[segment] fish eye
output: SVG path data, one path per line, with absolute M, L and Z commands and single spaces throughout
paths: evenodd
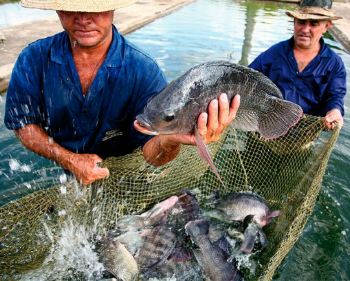
M 164 119 L 165 121 L 169 122 L 173 120 L 174 120 L 175 117 L 174 114 L 168 114 L 170 115 L 166 115 Z

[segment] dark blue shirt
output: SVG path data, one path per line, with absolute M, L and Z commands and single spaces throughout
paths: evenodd
M 126 154 L 145 143 L 150 137 L 137 132 L 133 126 L 134 117 L 141 112 L 149 98 L 163 89 L 167 84 L 164 75 L 153 59 L 146 55 L 130 43 L 113 27 L 113 39 L 105 60 L 97 73 L 95 78 L 84 97 L 78 74 L 74 64 L 68 37 L 65 32 L 34 42 L 24 49 L 18 58 L 13 70 L 7 94 L 5 118 L 5 125 L 10 129 L 19 129 L 28 124 L 38 124 L 60 145 L 74 152 L 81 153 L 95 153 L 103 157 Z
M 319 53 L 307 66 L 302 72 L 299 72 L 293 50 L 294 38 L 278 43 L 259 55 L 249 66 L 263 73 L 275 83 L 281 91 L 285 99 L 300 105 L 305 113 L 318 116 L 325 116 L 329 110 L 338 108 L 344 116 L 344 97 L 346 93 L 346 71 L 341 58 L 324 43 L 323 39 L 321 39 L 321 49 Z

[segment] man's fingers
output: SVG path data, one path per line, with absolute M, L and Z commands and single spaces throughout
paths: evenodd
M 106 168 L 101 168 L 96 166 L 93 170 L 92 173 L 81 179 L 81 181 L 83 185 L 87 185 L 91 184 L 97 180 L 103 179 L 109 176 L 109 170 Z
M 208 114 L 204 112 L 199 115 L 198 122 L 198 132 L 201 137 L 205 137 L 207 133 Z
M 237 114 L 238 108 L 239 110 L 240 102 L 240 95 L 236 95 L 233 99 L 230 106 L 229 115 L 229 123 L 231 123 L 233 121 Z
M 103 178 L 109 176 L 109 170 L 108 168 L 104 168 L 96 167 L 95 170 L 96 176 L 100 177 L 98 178 Z
M 228 119 L 229 115 L 229 103 L 228 98 L 226 94 L 221 94 L 219 98 L 219 126 L 224 127 L 229 123 Z
M 219 106 L 218 101 L 219 100 L 215 99 L 210 102 L 208 112 L 208 116 L 207 129 L 209 134 L 211 135 L 215 134 L 215 133 L 219 126 L 218 116 L 219 112 Z
M 337 126 L 342 127 L 343 123 L 343 118 L 341 113 L 340 110 L 336 109 L 333 109 L 328 112 L 327 113 L 324 119 L 324 122 L 328 130 L 329 129 L 333 129 Z

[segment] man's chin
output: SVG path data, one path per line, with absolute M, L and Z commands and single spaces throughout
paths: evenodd
M 78 46 L 84 48 L 90 48 L 98 45 L 99 41 L 98 39 L 89 37 L 85 37 L 81 38 L 76 38 L 75 41 Z
M 306 49 L 310 48 L 310 41 L 308 40 L 297 40 L 296 42 L 296 46 L 302 49 Z

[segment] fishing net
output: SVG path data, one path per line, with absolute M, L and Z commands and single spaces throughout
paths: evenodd
M 102 234 L 113 227 L 118 216 L 142 212 L 161 200 L 178 193 L 184 189 L 195 190 L 200 202 L 215 190 L 223 193 L 245 191 L 255 192 L 265 198 L 272 209 L 281 211 L 281 215 L 264 229 L 269 242 L 268 247 L 253 258 L 259 262 L 254 275 L 245 274 L 245 280 L 271 280 L 275 271 L 300 235 L 307 220 L 312 212 L 331 151 L 339 133 L 339 129 L 326 132 L 321 118 L 306 116 L 285 135 L 275 140 L 264 140 L 256 133 L 228 129 L 221 141 L 209 146 L 214 161 L 225 184 L 224 187 L 200 158 L 194 146 L 183 146 L 180 155 L 172 162 L 157 168 L 145 163 L 140 151 L 123 157 L 106 159 L 103 164 L 110 169 L 110 177 L 96 184 L 88 189 L 69 183 L 31 194 L 0 207 L 0 280 L 11 280 L 17 273 L 40 267 L 55 243 L 58 231 L 67 217 L 61 213 L 65 210 L 81 224 L 93 225 L 92 231 L 95 235 Z M 78 190 L 88 196 L 73 196 L 73 190 Z

